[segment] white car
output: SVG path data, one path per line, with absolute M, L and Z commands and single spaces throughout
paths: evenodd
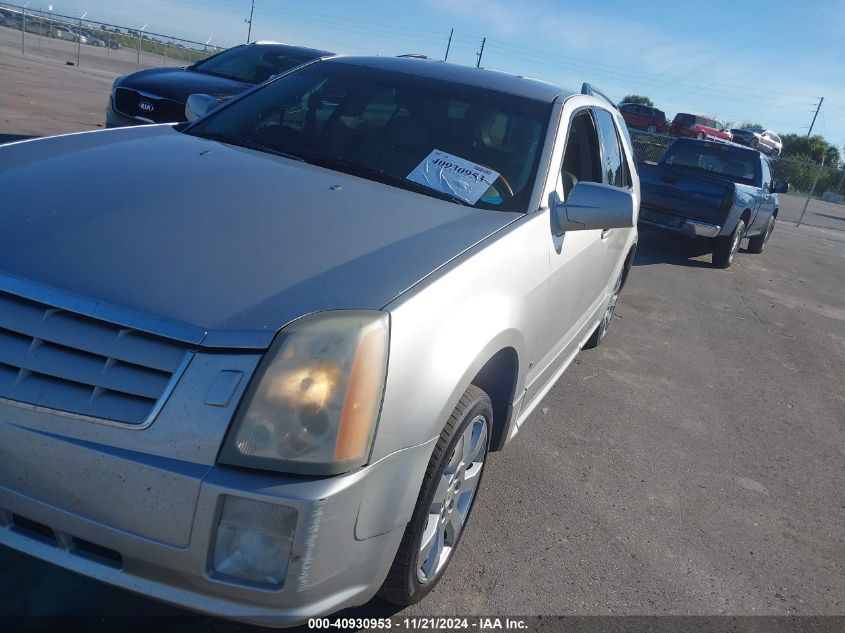
M 756 149 L 767 155 L 774 157 L 778 157 L 782 152 L 783 145 L 779 136 L 773 131 L 760 128 L 731 129 L 735 141 Z

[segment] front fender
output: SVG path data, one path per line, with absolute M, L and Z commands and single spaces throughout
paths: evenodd
M 490 358 L 503 349 L 510 348 L 516 353 L 518 369 L 514 397 L 520 395 L 531 362 L 538 352 L 547 317 L 549 216 L 537 213 L 540 217 L 523 219 L 451 262 L 423 285 L 410 291 L 385 308 L 391 313 L 391 337 L 388 373 L 382 410 L 371 456 L 371 462 L 402 448 L 421 444 L 439 435 L 462 394 Z

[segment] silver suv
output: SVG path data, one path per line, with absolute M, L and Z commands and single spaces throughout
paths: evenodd
M 417 59 L 339 58 L 317 61 L 239 96 L 190 124 L 141 126 L 21 142 L 0 147 L 0 181 L 6 202 L 0 218 L 0 543 L 88 576 L 190 609 L 250 621 L 288 625 L 370 600 L 377 592 L 400 605 L 421 600 L 441 578 L 469 519 L 489 452 L 503 449 L 582 347 L 597 346 L 605 336 L 634 255 L 640 185 L 623 119 L 604 99 L 505 74 Z

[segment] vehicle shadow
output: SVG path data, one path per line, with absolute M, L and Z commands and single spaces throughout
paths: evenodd
M 691 267 L 713 267 L 709 257 L 712 252 L 712 245 L 709 240 L 702 238 L 689 239 L 685 237 L 672 235 L 661 231 L 640 225 L 636 256 L 633 265 L 638 266 L 645 266 L 659 264 L 667 264 Z
M 9 134 L 0 134 L 0 145 L 13 142 L 35 138 L 31 135 Z

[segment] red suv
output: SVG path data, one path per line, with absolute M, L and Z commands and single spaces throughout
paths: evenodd
M 668 123 L 664 112 L 656 108 L 639 104 L 631 103 L 620 103 L 618 108 L 628 127 L 634 129 L 642 129 L 652 133 L 661 133 L 665 132 Z
M 714 119 L 704 116 L 685 113 L 680 113 L 675 116 L 669 129 L 670 133 L 676 136 L 688 137 L 702 139 L 708 138 L 712 139 L 721 140 L 732 141 L 733 137 L 730 131 L 719 122 Z

